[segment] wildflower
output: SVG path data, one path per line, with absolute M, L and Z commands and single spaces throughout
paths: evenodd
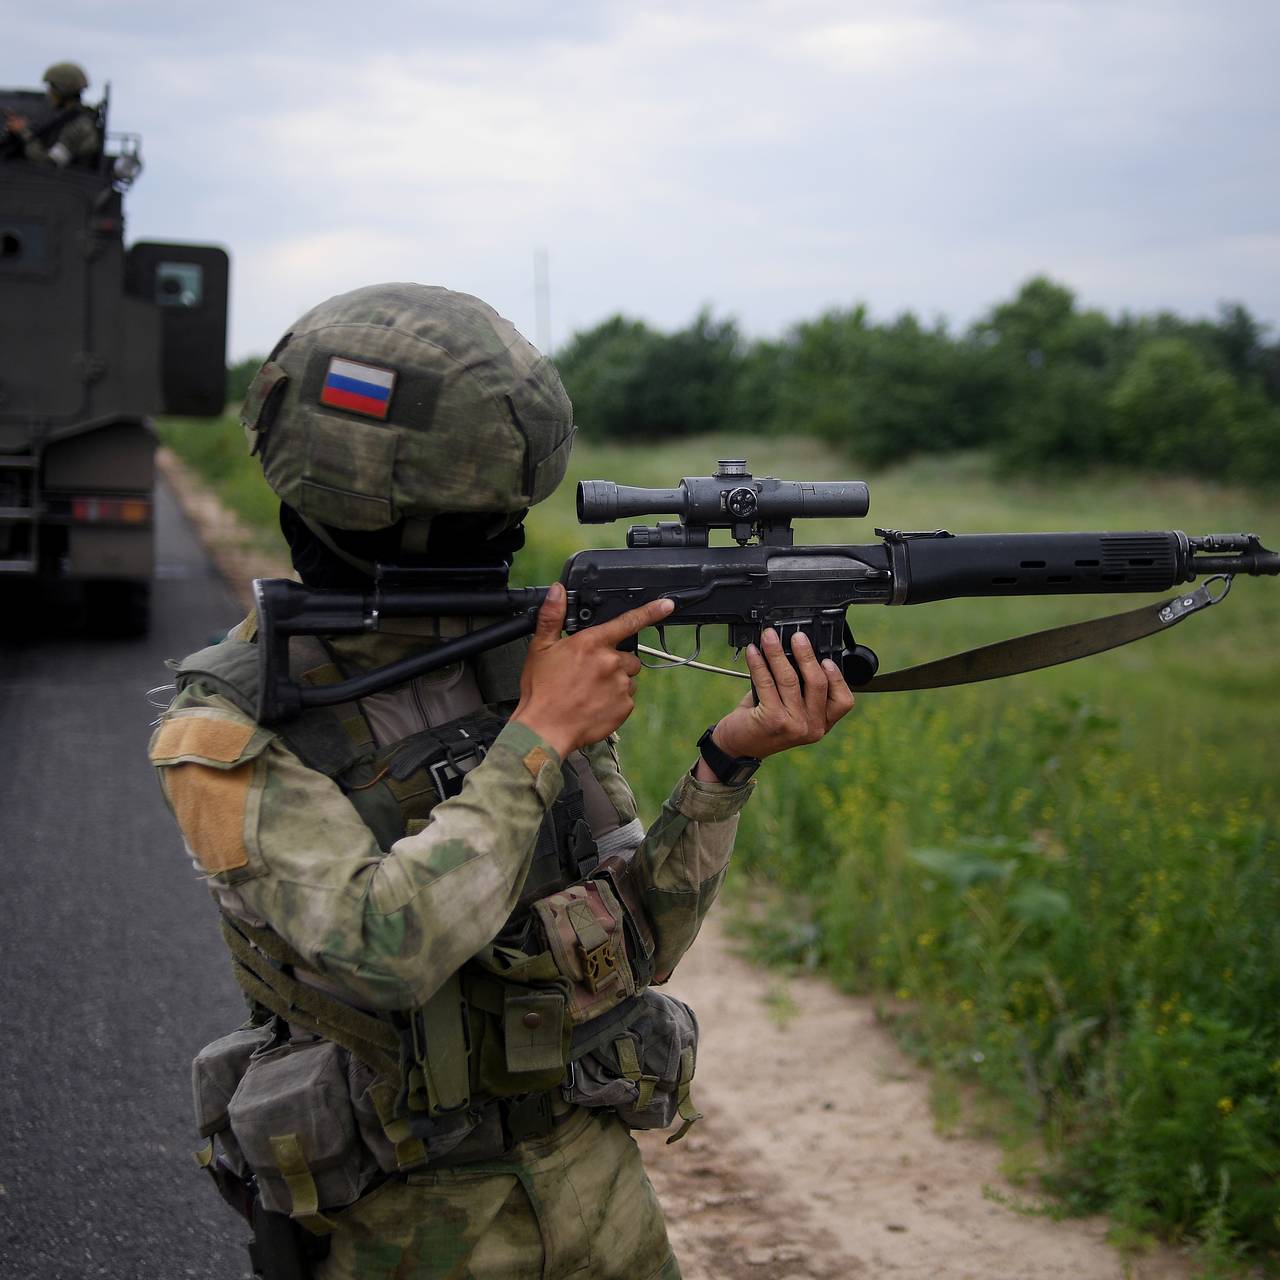
M 1230 1114 L 1234 1109 L 1234 1103 L 1232 1098 L 1225 1096 L 1218 1099 L 1217 1106 L 1220 1112 L 1225 1116 Z
M 1178 1018 L 1179 1022 L 1183 1025 L 1189 1025 L 1193 1020 L 1192 1012 L 1184 1010 L 1179 1013 Z

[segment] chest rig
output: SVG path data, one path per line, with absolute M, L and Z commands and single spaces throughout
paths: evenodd
M 515 908 L 492 942 L 448 979 L 423 1007 L 390 1013 L 355 1008 L 314 981 L 304 958 L 273 931 L 224 913 L 222 931 L 233 958 L 235 975 L 259 1023 L 275 1015 L 290 1027 L 331 1038 L 379 1074 L 380 1089 L 372 1090 L 381 1119 L 405 1169 L 432 1159 L 485 1159 L 512 1142 L 546 1131 L 556 1106 L 556 1093 L 577 1059 L 615 1038 L 643 1011 L 635 993 L 602 1003 L 603 1012 L 585 1021 L 572 1013 L 573 984 L 538 930 L 533 904 L 596 873 L 617 884 L 615 859 L 603 866 L 585 812 L 583 785 L 600 785 L 565 765 L 564 788 L 539 827 L 533 856 Z M 468 773 L 482 762 L 514 706 L 524 642 L 492 653 L 478 673 L 482 696 L 492 699 L 481 709 L 380 747 L 356 703 L 307 710 L 277 731 L 283 742 L 302 762 L 336 782 L 386 853 L 397 840 L 424 829 L 436 805 L 460 793 Z M 230 639 L 191 656 L 177 668 L 178 689 L 197 683 L 254 715 L 259 657 L 254 643 Z M 633 900 L 621 906 L 626 944 L 619 959 L 629 972 L 629 993 L 649 984 L 652 937 Z M 332 683 L 343 675 L 319 640 L 296 644 L 299 678 L 314 684 Z M 585 920 L 582 944 L 594 943 Z

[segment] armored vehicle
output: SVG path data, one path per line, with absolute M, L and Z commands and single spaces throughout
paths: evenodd
M 155 437 L 148 414 L 218 416 L 224 409 L 228 257 L 220 247 L 140 241 L 125 249 L 123 195 L 142 168 L 137 135 L 107 133 L 107 99 L 96 109 L 102 146 L 93 160 L 60 166 L 29 161 L 16 134 L 0 136 L 0 613 L 8 609 L 25 580 L 40 591 L 82 596 L 93 629 L 134 633 L 146 630 L 154 562 L 153 494 Z M 0 89 L 0 133 L 8 111 L 25 117 L 36 132 L 55 110 L 41 93 Z

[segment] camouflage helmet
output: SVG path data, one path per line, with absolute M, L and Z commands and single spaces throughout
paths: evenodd
M 574 432 L 571 404 L 553 365 L 494 310 L 474 296 L 415 283 L 388 283 L 361 288 L 329 299 L 299 318 L 251 383 L 241 417 L 252 452 L 260 455 L 267 484 L 326 542 L 325 530 L 373 531 L 403 524 L 402 549 L 422 549 L 433 517 L 445 514 L 490 514 L 495 534 L 552 493 L 564 476 Z
M 81 66 L 72 62 L 58 62 L 48 67 L 41 79 L 61 98 L 77 97 L 87 89 L 89 82 L 87 74 Z

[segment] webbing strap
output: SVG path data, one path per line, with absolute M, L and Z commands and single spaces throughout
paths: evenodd
M 269 1141 L 277 1168 L 290 1193 L 291 1201 L 290 1216 L 314 1234 L 323 1235 L 332 1232 L 334 1223 L 319 1213 L 318 1191 L 297 1135 L 292 1133 L 284 1135 L 271 1135 Z
M 669 1145 L 683 1138 L 693 1124 L 703 1118 L 692 1101 L 691 1088 L 694 1071 L 694 1048 L 690 1044 L 682 1050 L 680 1058 L 680 1074 L 677 1092 L 677 1110 L 683 1121 L 680 1129 L 665 1141 Z
M 408 1120 L 403 1117 L 397 1118 L 395 1105 L 398 1092 L 395 1087 L 385 1081 L 376 1081 L 368 1091 L 387 1139 L 393 1144 L 397 1166 L 402 1172 L 425 1163 L 428 1158 L 426 1147 L 422 1140 L 414 1135 Z
M 623 1036 L 614 1041 L 614 1046 L 621 1073 L 627 1080 L 636 1081 L 640 1080 L 640 1068 L 637 1051 L 633 1040 L 628 1036 Z
M 573 901 L 567 907 L 566 916 L 584 951 L 590 953 L 605 945 L 610 937 L 598 920 L 586 901 Z
M 621 1036 L 613 1043 L 622 1077 L 637 1084 L 638 1092 L 635 1109 L 640 1110 L 647 1109 L 652 1103 L 658 1077 L 643 1075 L 635 1043 L 629 1036 Z
M 467 1106 L 470 1100 L 470 1077 L 466 1006 L 463 999 L 460 975 L 455 971 L 425 1004 L 411 1013 L 412 1041 L 414 1065 L 410 1072 L 407 1096 L 408 1106 L 414 1110 L 426 1110 L 433 1115 L 448 1113 Z
M 1127 612 L 1050 629 L 996 643 L 873 678 L 868 684 L 853 687 L 856 694 L 939 688 L 989 680 L 1045 668 L 1107 651 L 1169 628 L 1226 597 L 1226 590 L 1216 595 L 1209 590 L 1212 579 L 1183 595 Z
M 238 983 L 249 998 L 293 1025 L 336 1042 L 381 1074 L 397 1081 L 401 1080 L 399 1035 L 391 1025 L 297 980 L 277 966 L 292 963 L 283 957 L 297 955 L 283 940 L 265 930 L 254 930 L 252 943 L 225 915 L 222 921 L 222 934 L 235 960 L 233 970 Z

